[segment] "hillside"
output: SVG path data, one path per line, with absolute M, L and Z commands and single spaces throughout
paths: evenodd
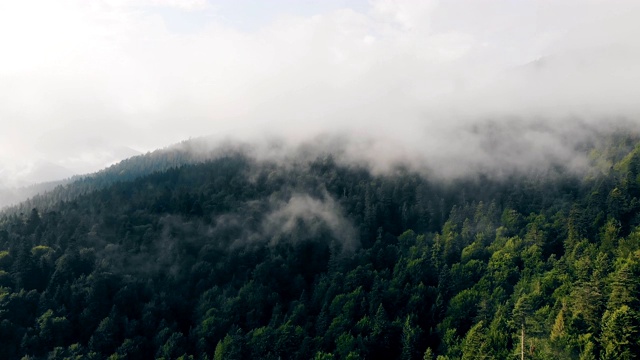
M 229 146 L 212 148 L 210 139 L 205 137 L 182 142 L 162 149 L 128 158 L 97 172 L 89 174 L 72 176 L 65 180 L 35 184 L 27 187 L 15 189 L 0 189 L 0 211 L 4 205 L 13 205 L 4 210 L 8 213 L 26 213 L 35 207 L 42 209 L 48 208 L 62 201 L 70 201 L 81 195 L 105 188 L 115 183 L 131 181 L 139 177 L 189 164 L 198 163 L 221 156 L 226 153 L 237 153 L 240 149 Z
M 513 359 L 523 350 L 527 359 L 633 359 L 640 353 L 640 219 L 640 149 L 634 136 L 618 137 L 584 149 L 595 171 L 579 174 L 561 168 L 545 173 L 516 173 L 498 178 L 480 174 L 449 180 L 432 178 L 403 165 L 386 172 L 372 172 L 367 166 L 344 162 L 330 154 L 300 157 L 286 162 L 258 158 L 245 151 L 227 151 L 193 158 L 190 152 L 169 151 L 137 157 L 35 199 L 0 216 L 0 358 L 71 359 L 189 359 Z

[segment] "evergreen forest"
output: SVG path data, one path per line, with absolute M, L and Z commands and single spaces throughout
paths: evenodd
M 165 151 L 136 157 L 90 177 L 77 180 L 0 213 L 0 359 L 324 359 L 413 359 L 436 360 L 477 359 L 640 359 L 640 137 L 620 134 L 584 146 L 583 152 L 590 163 L 589 171 L 575 171 L 561 164 L 545 169 L 495 175 L 479 172 L 449 180 L 400 164 L 387 171 L 374 171 L 365 164 L 342 161 L 339 154 L 324 153 L 287 160 L 259 159 L 244 151 L 218 152 L 216 156 L 188 158 L 188 153 Z

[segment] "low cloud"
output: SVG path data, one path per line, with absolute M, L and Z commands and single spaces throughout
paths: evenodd
M 166 274 L 173 277 L 184 276 L 180 273 L 189 269 L 183 264 L 192 264 L 205 259 L 212 253 L 221 256 L 228 251 L 233 251 L 278 246 L 287 244 L 295 246 L 310 242 L 328 246 L 337 255 L 348 253 L 360 246 L 358 233 L 337 202 L 325 192 L 321 197 L 315 197 L 308 194 L 298 193 L 276 200 L 274 195 L 268 198 L 255 199 L 241 205 L 239 211 L 216 215 L 210 222 L 199 218 L 187 218 L 177 215 L 167 215 L 162 217 L 156 226 L 151 224 L 140 226 L 135 230 L 142 233 L 126 239 L 120 244 L 106 242 L 94 228 L 88 235 L 88 241 L 100 251 L 101 266 L 118 273 Z M 283 193 L 290 192 L 284 188 Z
M 19 162 L 47 161 L 78 172 L 101 167 L 99 154 L 124 146 L 147 151 L 192 137 L 207 135 L 250 142 L 281 138 L 293 147 L 323 137 L 348 138 L 347 154 L 381 166 L 399 160 L 455 175 L 470 167 L 501 170 L 503 166 L 536 167 L 550 159 L 579 167 L 583 161 L 570 148 L 579 136 L 623 123 L 636 130 L 640 111 L 635 94 L 640 93 L 639 3 L 628 1 L 478 1 L 465 0 L 417 2 L 413 1 L 377 0 L 367 6 L 348 8 L 348 3 L 313 15 L 289 12 L 283 4 L 260 28 L 248 30 L 234 25 L 218 2 L 188 1 L 185 9 L 175 9 L 175 1 L 105 1 L 101 2 L 28 0 L 0 4 L 0 42 L 4 47 L 0 65 L 0 162 L 6 179 Z M 195 30 L 174 27 L 189 20 L 200 24 Z M 96 159 L 96 164 L 77 166 L 73 159 Z
M 347 220 L 339 206 L 326 192 L 322 198 L 314 198 L 307 194 L 295 194 L 287 201 L 281 204 L 272 212 L 265 217 L 262 227 L 267 235 L 271 237 L 270 244 L 275 245 L 282 241 L 302 242 L 312 240 L 319 241 L 323 235 L 328 236 L 325 240 L 336 243 L 339 249 L 347 251 L 354 250 L 359 244 L 356 230 L 349 220 Z

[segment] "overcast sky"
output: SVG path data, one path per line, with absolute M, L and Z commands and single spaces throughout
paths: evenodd
M 358 139 L 374 139 L 381 154 L 401 155 L 418 152 L 437 158 L 482 160 L 474 148 L 480 141 L 461 131 L 487 119 L 539 119 L 562 134 L 552 141 L 544 131 L 525 135 L 526 140 L 544 149 L 559 147 L 567 133 L 574 132 L 575 117 L 591 126 L 605 126 L 604 120 L 623 116 L 635 123 L 640 109 L 640 1 L 505 0 L 487 1 L 469 0 L 425 1 L 371 0 L 269 0 L 22 0 L 0 1 L 0 185 L 32 180 L 34 165 L 60 166 L 74 173 L 94 171 L 131 153 L 127 148 L 145 152 L 189 138 L 212 134 L 248 139 L 268 134 L 299 142 L 321 133 L 343 133 Z M 55 172 L 46 172 L 34 180 L 47 180 Z

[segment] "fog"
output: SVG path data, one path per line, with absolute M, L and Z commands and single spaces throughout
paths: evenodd
M 129 243 L 108 243 L 101 234 L 92 229 L 89 233 L 89 239 L 98 250 L 100 265 L 116 273 L 151 275 L 161 273 L 174 277 L 185 271 L 184 264 L 190 261 L 195 262 L 193 249 L 198 249 L 198 257 L 217 256 L 226 256 L 227 250 L 248 249 L 265 246 L 272 248 L 279 246 L 307 244 L 327 245 L 335 257 L 348 254 L 360 247 L 358 231 L 336 201 L 326 191 L 319 199 L 308 194 L 296 193 L 281 197 L 272 194 L 271 198 L 257 199 L 241 204 L 236 211 L 211 217 L 209 225 L 200 219 L 189 219 L 174 215 L 164 215 L 156 225 L 161 229 L 159 236 L 151 237 L 153 225 L 147 225 L 144 239 L 136 254 Z
M 26 0 L 0 3 L 0 143 L 0 186 L 13 186 L 54 179 L 62 174 L 92 172 L 138 151 L 148 151 L 200 135 L 253 143 L 275 138 L 292 146 L 319 139 L 342 139 L 345 157 L 364 160 L 381 169 L 399 160 L 453 177 L 475 169 L 497 172 L 563 163 L 580 170 L 586 162 L 575 150 L 577 144 L 614 128 L 635 129 L 638 125 L 640 82 L 640 4 L 634 1 L 419 1 L 376 0 L 368 2 L 329 1 L 323 6 L 274 1 L 268 11 L 247 0 L 232 8 L 223 1 L 126 0 L 64 1 Z M 33 178 L 42 163 L 57 171 Z
M 330 235 L 341 244 L 343 250 L 352 250 L 359 246 L 357 242 L 357 231 L 345 216 L 341 208 L 329 194 L 325 192 L 324 199 L 317 199 L 305 194 L 295 194 L 283 205 L 273 212 L 267 215 L 263 225 L 264 231 L 261 236 L 268 233 L 271 237 L 271 244 L 277 244 L 285 239 L 291 238 L 297 241 L 306 241 L 310 239 L 317 238 L 322 231 L 322 227 L 327 227 Z

